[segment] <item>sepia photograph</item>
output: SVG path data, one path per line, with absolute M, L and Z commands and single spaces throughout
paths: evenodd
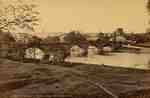
M 0 0 L 0 98 L 150 98 L 150 0 Z

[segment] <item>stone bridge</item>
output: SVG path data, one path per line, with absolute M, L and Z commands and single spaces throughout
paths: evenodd
M 15 60 L 21 60 L 25 59 L 26 51 L 28 49 L 33 48 L 37 48 L 43 51 L 44 53 L 44 55 L 48 55 L 48 59 L 50 55 L 54 55 L 57 59 L 57 57 L 62 58 L 66 58 L 67 55 L 68 57 L 70 50 L 69 52 L 70 48 L 70 45 L 66 43 L 48 43 L 50 44 L 42 43 L 33 43 L 35 44 L 31 43 L 27 44 L 23 44 L 13 43 L 15 44 L 11 46 L 13 47 L 10 47 L 11 52 L 8 52 L 8 57 Z

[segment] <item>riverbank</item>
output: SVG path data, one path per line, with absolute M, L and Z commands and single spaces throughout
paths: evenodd
M 96 98 L 132 98 L 136 96 L 140 96 L 144 94 L 147 94 L 144 96 L 150 96 L 148 92 L 149 92 L 150 84 L 150 71 L 148 70 L 141 70 L 128 68 L 114 67 L 107 66 L 101 65 L 84 64 L 78 63 L 65 63 L 62 65 L 41 64 L 39 63 L 22 63 L 4 59 L 0 59 L 0 97 L 3 98 L 38 98 L 48 98 L 52 97 L 56 98 L 86 98 Z M 141 97 L 144 98 L 146 97 Z

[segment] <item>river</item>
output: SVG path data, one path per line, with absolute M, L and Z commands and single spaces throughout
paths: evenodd
M 137 54 L 135 53 L 111 53 L 108 55 L 93 55 L 89 57 L 71 57 L 67 58 L 67 61 L 72 62 L 77 62 L 91 64 L 97 64 L 101 65 L 101 64 L 113 66 L 127 67 L 138 68 L 145 68 L 143 69 L 150 67 L 150 65 L 148 65 L 148 61 L 150 60 L 150 48 L 142 48 L 141 52 Z

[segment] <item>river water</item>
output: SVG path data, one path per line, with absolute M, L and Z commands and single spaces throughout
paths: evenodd
M 111 53 L 108 55 L 94 55 L 87 57 L 70 57 L 66 60 L 72 62 L 77 62 L 91 64 L 97 64 L 101 65 L 101 64 L 113 66 L 127 67 L 138 68 L 145 68 L 143 69 L 150 67 L 150 65 L 148 63 L 150 59 L 150 48 L 143 48 L 140 53 L 137 54 L 137 53 Z

